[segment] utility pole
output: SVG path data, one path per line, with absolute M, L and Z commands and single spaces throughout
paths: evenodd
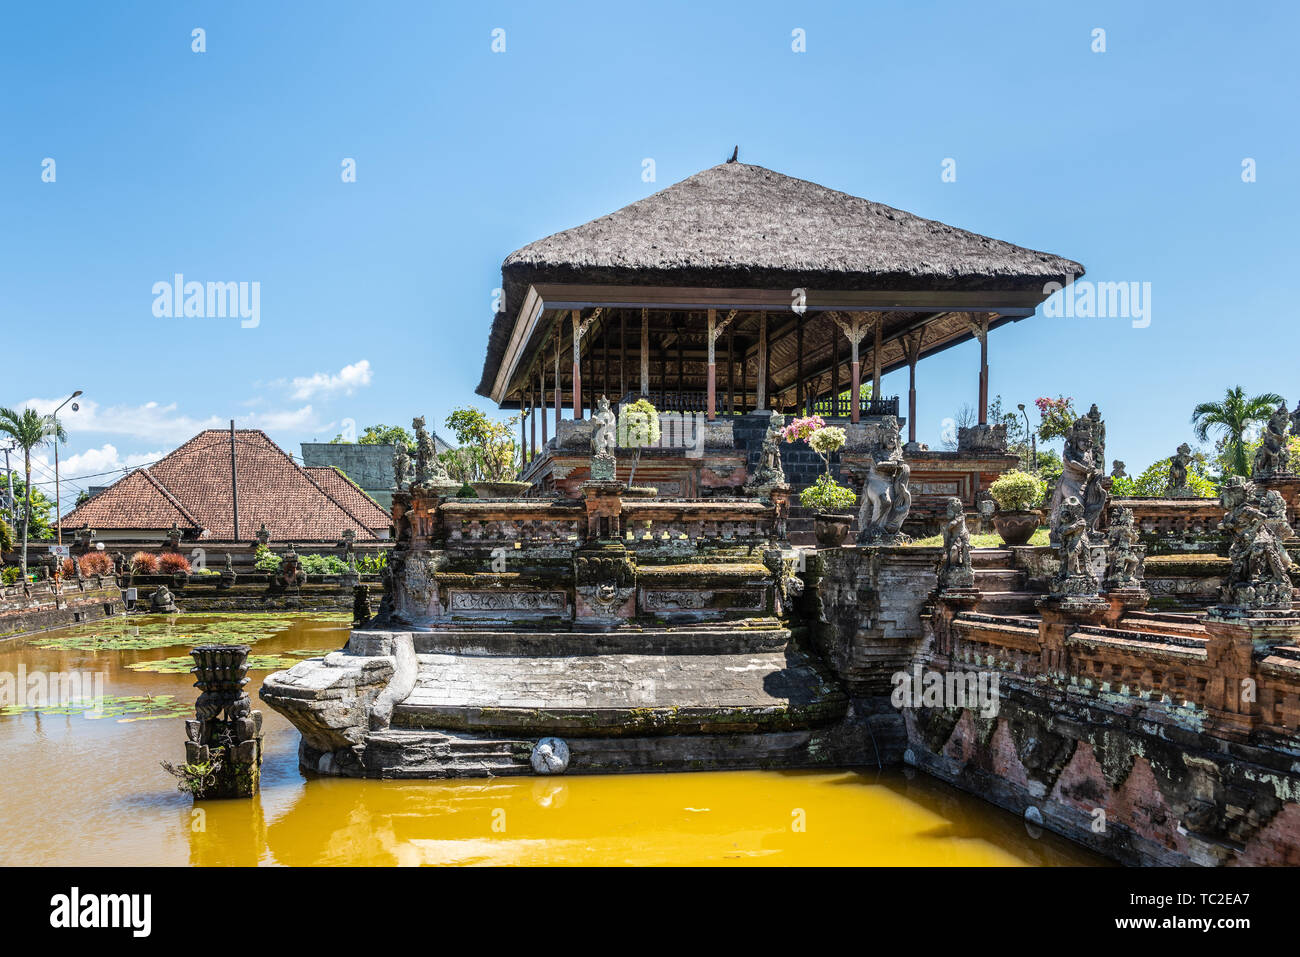
M 234 538 L 235 542 L 240 540 L 236 458 L 235 435 L 235 422 L 232 418 L 230 422 L 230 455 L 232 490 Z
M 16 522 L 12 475 L 12 471 L 10 467 L 9 453 L 17 447 L 13 441 L 4 447 L 5 459 L 5 467 L 7 479 L 7 509 L 11 528 L 16 528 Z

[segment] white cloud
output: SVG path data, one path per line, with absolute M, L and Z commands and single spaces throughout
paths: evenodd
M 339 393 L 350 396 L 358 389 L 369 385 L 373 374 L 368 360 L 363 359 L 355 363 L 344 366 L 337 374 L 318 372 L 308 377 L 295 377 L 291 383 L 293 388 L 292 399 L 307 399 L 317 396 L 329 396 Z
M 107 485 L 120 479 L 128 470 L 157 461 L 169 451 L 164 449 L 121 456 L 117 448 L 109 442 L 100 447 L 69 455 L 59 454 L 59 473 L 64 489 Z M 46 448 L 33 453 L 32 460 L 34 483 L 52 494 L 54 483 L 53 451 Z
M 174 402 L 164 405 L 153 401 L 138 405 L 119 405 L 102 407 L 92 400 L 78 400 L 79 409 L 74 413 L 68 405 L 60 413 L 60 421 L 70 436 L 79 433 L 102 433 L 128 436 L 146 442 L 164 442 L 176 444 L 205 429 L 222 427 L 227 422 L 213 415 L 202 419 L 177 413 L 178 404 Z M 31 398 L 17 407 L 30 407 L 43 414 L 51 413 L 64 399 Z

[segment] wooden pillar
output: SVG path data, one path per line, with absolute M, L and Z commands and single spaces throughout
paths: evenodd
M 648 308 L 642 308 L 641 315 L 640 350 L 639 354 L 640 364 L 640 391 L 642 396 L 647 396 L 649 392 L 649 360 L 650 352 L 648 322 Z
M 527 463 L 528 455 L 526 436 L 526 413 L 524 405 L 524 395 L 521 389 L 519 401 L 520 437 L 519 449 L 520 448 L 521 469 Z
M 766 406 L 767 370 L 767 321 L 765 312 L 760 312 L 759 323 L 759 337 L 757 349 L 757 372 L 755 402 L 755 411 L 764 411 Z
M 728 402 L 728 413 L 735 415 L 734 370 L 734 330 L 728 329 L 727 352 L 727 361 L 728 369 L 727 380 Z
M 684 387 L 684 325 L 677 326 L 677 346 L 678 398 L 679 402 L 683 401 Z
M 839 354 L 838 331 L 832 321 L 831 335 L 832 343 L 832 360 L 830 380 L 831 397 L 830 408 L 831 417 L 839 417 L 839 381 L 838 376 Z
M 799 315 L 796 320 L 796 343 L 797 347 L 796 364 L 796 403 L 797 415 L 808 415 L 805 405 L 805 386 L 803 373 L 804 343 L 804 315 Z
M 909 369 L 908 422 L 909 443 L 917 442 L 915 371 L 924 334 L 923 328 L 904 338 L 903 343 L 905 356 Z
M 706 386 L 706 413 L 708 421 L 713 421 L 716 417 L 716 373 L 715 348 L 716 310 L 711 308 L 707 310 L 707 363 Z
M 544 448 L 548 443 L 548 427 L 546 409 L 545 361 L 544 360 L 538 365 L 539 385 L 539 390 L 538 394 L 541 411 L 541 423 L 542 445 Z
M 582 331 L 581 311 L 575 308 L 571 313 L 573 333 L 572 388 L 572 400 L 573 416 L 576 421 L 583 418 L 581 395 L 581 355 L 580 346 Z
M 537 415 L 536 402 L 535 397 L 530 394 L 530 406 L 529 410 L 530 430 L 530 454 L 535 455 L 537 444 Z
M 881 390 L 882 364 L 881 356 L 882 344 L 883 314 L 875 321 L 873 355 L 873 391 L 872 398 L 876 401 L 880 400 L 882 396 Z
M 560 373 L 560 355 L 562 339 L 562 324 L 557 320 L 556 325 L 556 335 L 554 357 L 554 408 L 555 430 L 558 442 L 562 412 L 562 393 Z
M 620 329 L 619 392 L 620 398 L 627 394 L 626 366 L 627 352 L 627 335 L 626 310 L 620 310 Z
M 988 393 L 988 363 L 987 340 L 991 315 L 985 315 L 967 320 L 969 327 L 973 335 L 978 341 L 980 345 L 980 362 L 978 386 L 978 420 L 980 425 L 987 425 Z

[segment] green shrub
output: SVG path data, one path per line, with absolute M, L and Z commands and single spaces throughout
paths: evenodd
M 21 574 L 21 568 L 18 566 L 6 566 L 0 573 L 0 584 L 11 585 L 18 582 Z
M 300 565 L 305 573 L 320 575 L 334 575 L 341 574 L 347 570 L 346 563 L 339 556 L 320 554 L 308 554 L 299 556 Z
M 258 570 L 263 571 L 275 571 L 280 567 L 281 559 L 267 545 L 259 544 L 255 551 L 254 567 Z
M 1005 512 L 1026 510 L 1040 505 L 1046 492 L 1046 483 L 1032 475 L 1018 470 L 1011 470 L 1000 477 L 990 486 L 989 491 L 1000 510 Z
M 804 507 L 825 510 L 842 509 L 851 507 L 857 502 L 857 496 L 852 490 L 838 484 L 826 474 L 821 474 L 816 483 L 804 489 L 800 494 L 800 502 Z
M 660 442 L 661 430 L 659 415 L 655 407 L 647 399 L 641 398 L 633 402 L 624 404 L 619 408 L 617 423 L 619 445 L 627 448 L 655 446 Z
M 1170 460 L 1166 458 L 1153 463 L 1135 478 L 1129 477 L 1112 479 L 1111 495 L 1115 497 L 1165 497 L 1168 493 Z M 1196 498 L 1215 498 L 1218 494 L 1217 485 L 1201 472 L 1203 465 L 1194 458 L 1189 466 L 1187 476 L 1187 486 Z

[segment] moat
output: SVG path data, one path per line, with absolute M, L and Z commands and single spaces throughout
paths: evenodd
M 97 718 L 76 707 L 0 708 L 0 865 L 622 864 L 1096 865 L 1103 859 L 962 791 L 914 770 L 863 768 L 820 771 L 745 771 L 424 781 L 355 780 L 307 776 L 298 769 L 298 733 L 284 718 L 267 708 L 265 761 L 260 794 L 252 800 L 194 802 L 177 790 L 158 762 L 175 759 L 196 694 L 186 652 L 198 642 L 236 641 L 252 645 L 251 695 L 272 667 L 344 644 L 350 623 L 339 616 L 197 616 L 120 618 L 0 645 L 0 673 L 102 672 L 105 712 Z

